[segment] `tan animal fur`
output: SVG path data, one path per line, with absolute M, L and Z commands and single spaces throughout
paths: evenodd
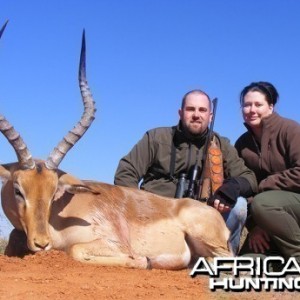
M 55 149 L 47 161 L 33 160 L 26 146 L 19 136 L 18 143 L 14 143 L 17 134 L 4 117 L 0 118 L 1 131 L 13 146 L 18 157 L 18 162 L 10 164 L 0 165 L 0 176 L 3 181 L 1 196 L 3 209 L 6 215 L 15 228 L 26 233 L 28 248 L 34 252 L 53 249 L 59 249 L 67 252 L 76 260 L 104 265 L 143 268 L 179 269 L 188 267 L 191 262 L 198 257 L 231 256 L 231 252 L 228 248 L 229 231 L 221 215 L 213 208 L 191 199 L 176 199 L 166 198 L 136 189 L 122 187 L 91 181 L 82 181 L 58 169 L 58 165 L 71 146 L 65 144 L 71 139 L 68 134 L 62 142 L 64 151 Z M 85 79 L 85 54 L 81 57 L 80 70 L 80 85 L 85 107 L 90 107 L 89 118 L 87 129 L 92 121 L 94 112 L 93 101 Z M 80 137 L 85 133 L 80 128 Z

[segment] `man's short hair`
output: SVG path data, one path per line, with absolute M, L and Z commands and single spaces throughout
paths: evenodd
M 188 96 L 192 94 L 199 94 L 203 95 L 207 97 L 209 101 L 209 106 L 211 111 L 212 106 L 210 96 L 209 98 L 208 94 L 203 91 L 199 89 L 195 89 L 193 90 L 192 90 L 188 92 L 183 96 L 181 105 L 181 109 L 184 109 L 185 103 L 187 96 Z

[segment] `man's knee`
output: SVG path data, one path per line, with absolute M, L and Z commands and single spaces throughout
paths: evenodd
M 232 233 L 236 231 L 236 230 L 241 231 L 245 223 L 247 216 L 247 202 L 245 198 L 239 197 L 237 202 L 235 206 L 232 208 L 230 212 L 223 216 L 227 226 L 231 232 Z
M 235 206 L 234 207 L 231 212 L 232 216 L 236 219 L 242 224 L 244 224 L 246 220 L 247 216 L 247 202 L 245 198 L 241 197 L 239 197 Z

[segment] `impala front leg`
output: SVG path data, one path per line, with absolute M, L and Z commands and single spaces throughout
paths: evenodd
M 99 245 L 99 241 L 92 241 L 94 242 L 75 244 L 68 250 L 68 254 L 76 260 L 84 263 L 97 264 L 104 266 L 112 266 L 133 268 L 144 269 L 151 269 L 151 264 L 149 259 L 145 256 L 130 255 L 130 254 L 122 252 L 119 248 L 102 245 L 104 244 Z

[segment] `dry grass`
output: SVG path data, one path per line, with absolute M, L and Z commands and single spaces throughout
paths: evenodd
M 3 254 L 6 246 L 7 244 L 7 240 L 1 237 L 0 238 L 0 254 Z

